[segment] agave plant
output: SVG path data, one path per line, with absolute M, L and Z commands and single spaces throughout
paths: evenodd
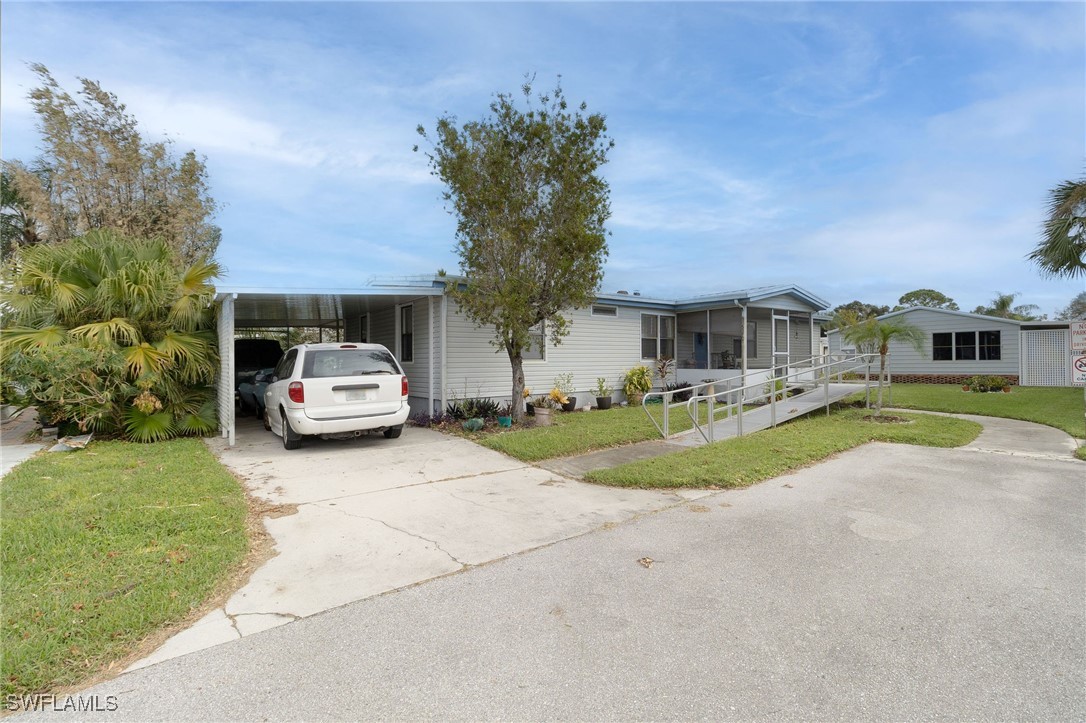
M 205 260 L 182 269 L 173 251 L 163 242 L 123 238 L 110 231 L 95 231 L 62 244 L 37 246 L 21 249 L 15 262 L 7 267 L 0 299 L 5 309 L 3 343 L 5 376 L 19 380 L 28 390 L 28 395 L 56 421 L 66 420 L 83 429 L 122 434 L 136 441 L 154 441 L 179 435 L 211 433 L 216 424 L 211 385 L 217 370 L 217 349 L 210 307 L 214 292 L 212 281 L 221 271 L 217 263 Z

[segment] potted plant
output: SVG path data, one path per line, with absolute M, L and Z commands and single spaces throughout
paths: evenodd
M 596 404 L 598 409 L 603 410 L 611 409 L 612 401 L 611 396 L 613 392 L 613 387 L 608 386 L 604 377 L 598 377 L 596 385 Z
M 523 391 L 523 397 L 525 401 L 525 408 L 527 416 L 533 416 L 535 407 L 534 402 L 531 398 L 531 389 L 526 387 Z
M 623 383 L 623 391 L 627 398 L 630 404 L 640 404 L 647 392 L 651 390 L 652 384 L 652 372 L 646 365 L 638 365 L 630 369 L 624 374 Z
M 573 390 L 573 378 L 572 373 L 565 373 L 557 376 L 554 381 L 554 388 L 551 393 L 552 400 L 559 403 L 564 411 L 571 412 L 576 409 L 576 397 L 572 396 Z M 558 402 L 554 395 L 555 389 L 559 392 L 564 401 Z
M 548 426 L 552 424 L 552 410 L 550 398 L 547 396 L 539 396 L 533 402 L 534 410 L 535 424 L 539 426 Z

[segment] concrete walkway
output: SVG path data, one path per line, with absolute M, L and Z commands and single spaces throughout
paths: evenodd
M 1073 456 L 1078 443 L 1075 439 L 1061 430 L 1031 422 L 984 416 L 885 408 L 886 412 L 934 414 L 972 420 L 983 425 L 984 429 L 979 437 L 965 449 L 1023 456 L 1077 461 Z M 685 450 L 689 445 L 674 438 L 670 440 L 654 440 L 573 456 L 542 461 L 539 466 L 574 479 L 582 478 L 589 471 L 615 467 L 628 463 Z
M 223 463 L 242 478 L 252 495 L 269 504 L 274 515 L 264 519 L 278 554 L 253 573 L 247 584 L 231 596 L 226 603 L 129 668 L 136 669 L 298 620 L 339 606 L 569 538 L 706 495 L 707 491 L 660 492 L 616 489 L 584 484 L 518 461 L 465 440 L 425 429 L 407 428 L 399 439 L 389 441 L 380 435 L 345 441 L 306 439 L 301 450 L 285 451 L 279 439 L 252 420 L 239 420 L 236 447 L 227 447 L 220 438 L 208 442 Z
M 17 465 L 33 456 L 44 447 L 43 443 L 26 443 L 27 436 L 38 427 L 36 410 L 30 408 L 22 410 L 15 416 L 0 423 L 0 477 L 4 476 Z

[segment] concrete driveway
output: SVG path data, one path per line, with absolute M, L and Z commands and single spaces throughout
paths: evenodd
M 1086 718 L 1086 465 L 1057 453 L 1062 441 L 1054 435 L 1050 454 L 1028 456 L 990 448 L 991 436 L 968 449 L 936 449 L 884 444 L 869 444 L 815 466 L 743 490 L 723 492 L 419 586 L 357 602 L 262 634 L 139 670 L 83 693 L 116 697 L 117 712 L 75 717 L 104 720 L 691 720 L 811 719 L 822 720 L 1081 720 Z
M 389 440 L 378 434 L 344 441 L 308 439 L 300 450 L 285 451 L 279 439 L 253 419 L 239 420 L 236 446 L 228 447 L 219 439 L 210 443 L 224 464 L 244 479 L 252 494 L 279 509 L 264 521 L 279 553 L 253 573 L 248 583 L 220 607 L 129 668 L 134 669 L 233 640 L 349 603 L 575 536 L 708 494 L 697 490 L 673 493 L 613 489 L 581 483 L 515 460 L 465 440 L 425 429 L 407 427 L 399 439 Z

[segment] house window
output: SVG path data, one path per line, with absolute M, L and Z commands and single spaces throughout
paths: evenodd
M 369 324 L 368 319 L 368 315 L 362 315 L 359 320 L 359 333 L 358 338 L 360 343 L 368 343 L 368 330 Z
M 747 336 L 748 340 L 747 349 L 747 360 L 757 358 L 757 324 L 754 322 L 747 322 Z M 737 337 L 733 339 L 733 354 L 736 359 L 742 359 L 742 337 Z
M 933 333 L 932 338 L 932 361 L 964 360 L 969 361 L 996 361 L 1001 360 L 1001 332 L 997 331 L 965 332 L 952 332 Z
M 530 346 L 523 351 L 523 359 L 545 361 L 546 357 L 545 344 L 545 327 L 543 322 L 529 329 Z
M 991 361 L 1001 360 L 1001 331 L 982 331 L 978 333 L 978 350 L 980 359 Z
M 955 332 L 955 359 L 960 360 L 976 360 L 976 332 Z
M 675 344 L 675 317 L 651 314 L 641 314 L 641 350 L 643 359 L 655 359 L 665 357 L 674 358 Z
M 617 307 L 593 305 L 591 308 L 591 316 L 617 317 Z
M 400 307 L 400 362 L 413 362 L 413 307 L 410 305 Z
M 932 361 L 948 361 L 953 359 L 953 335 L 950 333 L 934 333 L 932 336 Z

